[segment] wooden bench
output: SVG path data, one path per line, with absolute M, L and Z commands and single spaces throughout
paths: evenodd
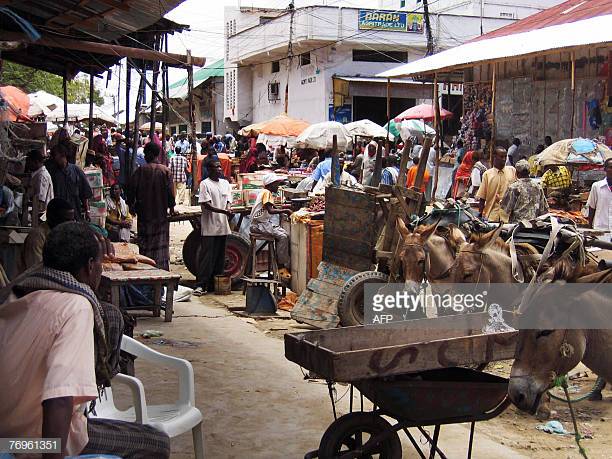
M 103 295 L 110 292 L 110 302 L 120 308 L 120 287 L 130 285 L 151 285 L 154 289 L 154 304 L 149 307 L 145 306 L 137 308 L 145 310 L 152 310 L 154 316 L 159 318 L 161 307 L 162 287 L 166 287 L 166 298 L 165 315 L 164 320 L 171 323 L 173 311 L 174 292 L 177 287 L 181 276 L 161 269 L 149 269 L 151 270 L 131 271 L 107 271 L 102 273 L 100 285 L 100 291 Z

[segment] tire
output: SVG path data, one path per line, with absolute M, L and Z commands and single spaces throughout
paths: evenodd
M 388 280 L 388 275 L 384 273 L 375 271 L 365 271 L 355 275 L 348 280 L 342 289 L 338 302 L 338 313 L 340 320 L 341 326 L 348 326 L 363 325 L 364 321 L 364 310 L 363 306 L 364 300 L 364 285 L 368 283 L 386 283 Z
M 393 431 L 393 427 L 384 419 L 376 414 L 363 412 L 354 412 L 342 416 L 332 423 L 324 433 L 319 446 L 318 455 L 319 459 L 334 459 L 365 444 L 368 439 L 383 432 L 389 433 L 377 446 L 377 451 L 372 453 L 377 454 L 380 459 L 401 459 L 402 455 L 401 443 L 397 432 Z M 373 457 L 369 454 L 352 457 Z
M 595 393 L 601 392 L 607 382 L 601 377 L 597 377 L 594 386 L 587 392 L 573 397 L 570 392 L 570 402 L 578 402 L 583 401 L 588 399 Z M 559 390 L 549 390 L 548 392 L 551 398 L 563 402 L 568 402 L 563 391 Z
M 228 236 L 225 254 L 225 274 L 231 277 L 232 289 L 240 289 L 243 282 L 241 278 L 244 274 L 247 266 L 250 249 L 250 242 L 244 237 L 237 233 L 233 233 Z M 200 258 L 200 235 L 198 230 L 193 230 L 184 241 L 182 253 L 185 266 L 193 275 L 197 275 L 198 265 Z

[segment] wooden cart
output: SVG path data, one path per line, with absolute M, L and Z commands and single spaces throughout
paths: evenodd
M 454 318 L 414 320 L 410 328 L 350 327 L 285 335 L 285 357 L 327 380 L 335 419 L 323 435 L 318 449 L 305 454 L 305 458 L 370 457 L 402 458 L 402 449 L 398 434 L 400 430 L 404 432 L 421 458 L 427 457 L 408 428 L 416 427 L 430 445 L 429 459 L 437 453 L 442 459 L 446 457 L 437 445 L 442 424 L 471 422 L 468 451 L 471 458 L 475 422 L 490 419 L 502 413 L 510 403 L 507 394 L 507 379 L 463 367 L 513 358 L 518 332 L 486 334 L 474 329 L 452 329 Z M 333 382 L 350 382 L 350 413 L 337 418 L 332 387 Z M 361 410 L 353 410 L 353 393 L 355 387 L 362 395 Z M 363 396 L 374 404 L 372 411 L 364 411 Z M 434 425 L 433 438 L 422 427 Z M 485 316 L 475 313 L 474 324 L 481 322 Z M 393 418 L 397 422 L 392 425 L 383 416 Z M 446 322 L 449 329 L 440 328 Z

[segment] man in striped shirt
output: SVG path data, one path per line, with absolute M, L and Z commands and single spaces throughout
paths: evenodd
M 188 206 L 191 205 L 190 200 L 190 193 L 186 186 L 187 177 L 186 172 L 188 165 L 187 159 L 182 152 L 178 152 L 170 161 L 170 167 L 176 192 L 175 199 L 177 205 L 183 204 Z

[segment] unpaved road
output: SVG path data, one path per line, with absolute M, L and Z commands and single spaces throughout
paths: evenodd
M 279 339 L 286 331 L 297 331 L 300 326 L 291 320 L 255 321 L 233 315 L 226 307 L 243 304 L 243 297 L 236 293 L 226 297 L 212 295 L 175 305 L 175 319 L 169 324 L 158 318 L 140 318 L 136 332 L 152 329 L 162 331 L 166 338 L 194 343 L 196 347 L 150 345 L 159 351 L 187 359 L 193 363 L 196 385 L 196 403 L 204 415 L 205 449 L 207 458 L 301 458 L 307 452 L 316 448 L 324 431 L 333 420 L 327 386 L 318 382 L 305 381 L 299 367 L 284 358 L 283 340 Z M 571 436 L 553 436 L 536 430 L 537 420 L 511 407 L 498 418 L 477 424 L 473 458 L 580 458 Z M 582 440 L 590 458 L 612 458 L 612 392 L 604 390 L 604 402 L 583 402 L 577 405 L 581 429 L 593 431 L 593 439 Z M 171 402 L 176 396 L 176 378 L 171 372 L 137 361 L 135 374 L 143 380 L 147 393 L 147 403 Z M 441 434 L 441 447 L 450 459 L 466 457 L 469 425 L 443 426 Z M 172 440 L 172 458 L 193 458 L 191 435 L 185 434 Z M 180 244 L 190 229 L 185 225 L 172 225 L 173 243 L 172 257 L 180 258 Z M 348 412 L 348 386 L 337 385 L 340 414 Z M 566 428 L 572 430 L 566 406 L 553 401 L 553 409 Z M 405 458 L 417 457 L 406 438 L 402 437 Z M 507 365 L 497 364 L 491 370 L 502 374 L 507 371 Z M 191 279 L 179 263 L 171 268 Z M 120 400 L 125 402 L 126 394 L 118 391 Z

